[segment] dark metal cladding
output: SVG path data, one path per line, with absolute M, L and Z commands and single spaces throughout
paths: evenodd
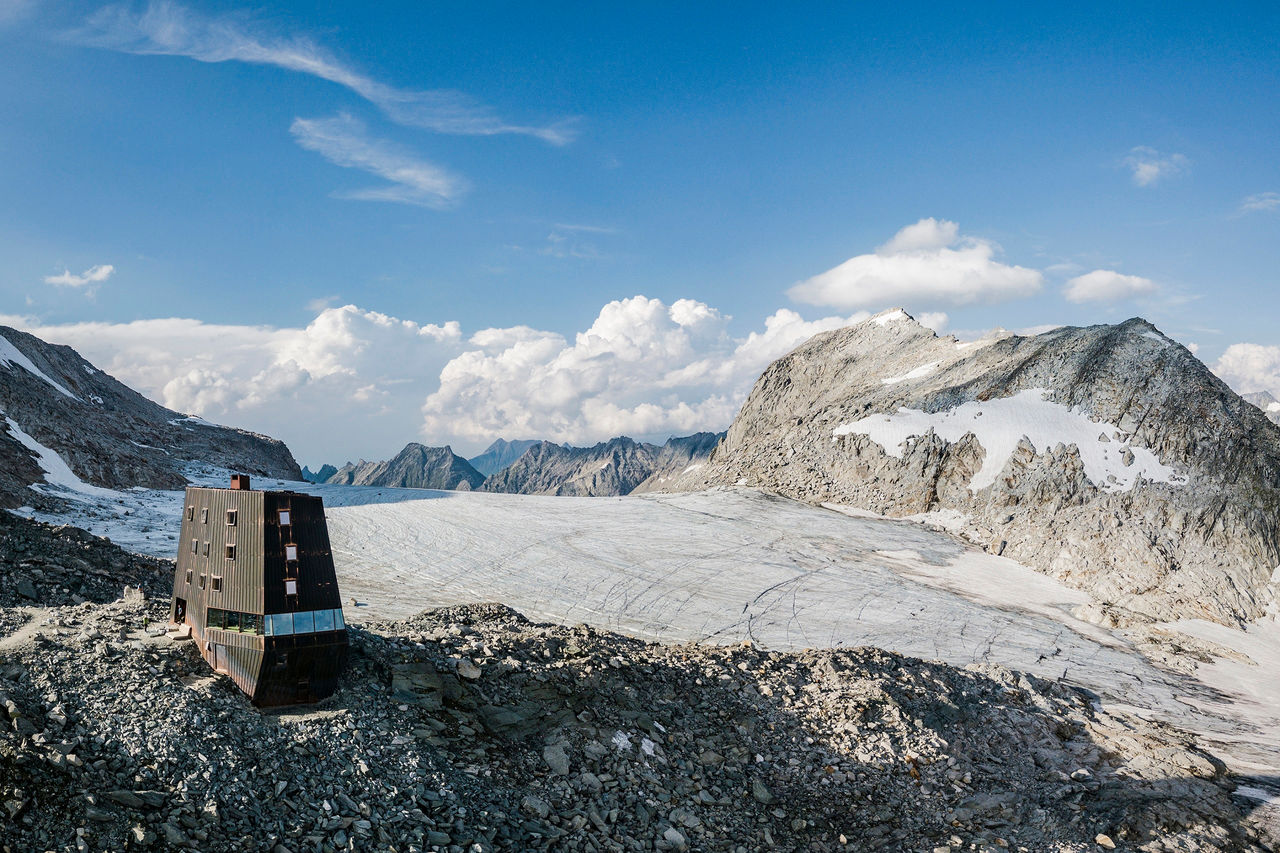
M 248 490 L 248 476 L 235 475 L 230 489 L 190 487 L 186 490 L 171 612 L 173 623 L 189 625 L 203 657 L 215 671 L 228 675 L 260 707 L 317 702 L 333 694 L 347 657 L 347 635 L 321 498 L 290 492 Z

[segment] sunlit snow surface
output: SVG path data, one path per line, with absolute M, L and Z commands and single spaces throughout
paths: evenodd
M 1158 670 L 1114 633 L 1071 617 L 1071 610 L 1090 598 L 1018 563 L 980 552 L 922 524 L 830 511 L 743 489 L 620 498 L 566 498 L 253 481 L 255 488 L 287 488 L 323 496 L 348 621 L 406 617 L 428 607 L 497 600 L 539 620 L 588 624 L 650 639 L 737 642 L 747 639 L 773 649 L 870 645 L 959 665 L 988 661 L 1083 686 L 1109 705 L 1131 707 L 1203 734 L 1208 746 L 1251 775 L 1274 775 L 1280 768 L 1280 634 L 1274 621 L 1251 626 L 1248 634 L 1196 621 L 1174 626 L 1253 655 L 1258 665 L 1226 661 L 1201 667 L 1200 681 Z M 182 493 L 135 490 L 68 503 L 65 514 L 41 519 L 77 524 L 140 551 L 173 558 L 176 553 Z M 227 472 L 205 470 L 193 479 L 222 487 Z
M 964 403 L 952 409 L 931 413 L 903 407 L 895 414 L 876 414 L 834 428 L 832 438 L 850 434 L 866 435 L 894 458 L 903 458 L 902 443 L 925 434 L 930 430 L 951 443 L 972 432 L 987 454 L 968 487 L 975 491 L 992 485 L 1024 436 L 1041 453 L 1060 444 L 1077 446 L 1088 477 L 1097 487 L 1108 490 L 1128 490 L 1138 477 L 1160 482 L 1182 482 L 1181 478 L 1148 449 L 1129 446 L 1134 458 L 1128 466 L 1123 460 L 1124 445 L 1113 439 L 1121 436 L 1118 426 L 1093 420 L 1084 413 L 1046 399 L 1047 389 L 1028 389 L 1010 397 Z M 1108 441 L 1099 440 L 1104 433 Z

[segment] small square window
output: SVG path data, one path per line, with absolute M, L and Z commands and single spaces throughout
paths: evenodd
M 189 585 L 192 583 L 193 577 L 193 572 L 189 568 L 186 572 L 185 579 L 186 584 Z
M 237 510 L 226 510 L 226 522 L 227 526 L 235 526 L 237 522 Z
M 286 595 L 297 595 L 297 581 L 291 579 L 285 581 Z
M 296 561 L 298 558 L 298 550 L 296 545 L 292 544 L 287 544 L 285 547 L 285 555 L 287 561 Z
M 209 512 L 208 508 L 202 508 L 201 513 L 201 523 L 208 523 L 208 518 Z
M 222 589 L 222 582 L 223 578 L 220 576 L 212 576 L 212 590 L 220 592 Z
M 187 520 L 190 521 L 194 520 L 195 507 L 192 505 L 187 507 Z
M 235 556 L 236 546 L 230 543 L 225 545 L 225 550 L 224 554 L 226 559 L 234 560 Z
M 291 525 L 291 514 L 289 510 L 281 510 L 279 513 L 279 521 L 282 526 L 287 526 Z
M 199 543 L 198 545 L 198 540 L 194 539 L 191 542 L 191 552 L 194 554 L 198 553 Z
M 202 590 L 206 588 L 206 575 L 202 573 L 199 577 L 199 586 Z
M 203 549 L 203 555 L 207 558 L 210 554 L 210 542 L 205 541 Z

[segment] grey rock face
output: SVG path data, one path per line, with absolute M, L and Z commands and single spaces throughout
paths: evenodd
M 670 479 L 707 457 L 722 434 L 699 433 L 692 436 L 669 439 L 663 447 L 637 442 L 624 436 L 585 449 L 543 441 L 531 447 L 514 463 L 486 480 L 483 491 L 531 494 L 582 496 L 613 496 L 653 490 L 660 483 Z
M 835 502 L 893 516 L 933 513 L 961 536 L 1093 593 L 1100 601 L 1149 618 L 1201 617 L 1228 623 L 1260 616 L 1276 602 L 1272 573 L 1280 564 L 1280 431 L 1256 406 L 1246 403 L 1185 349 L 1139 318 L 1114 326 L 1061 328 L 1031 337 L 1007 335 L 967 344 L 937 336 L 900 311 L 815 337 L 766 369 L 710 463 L 666 486 L 672 491 L 735 483 L 763 487 L 810 502 Z
M 531 447 L 540 443 L 538 440 L 523 440 L 507 441 L 503 439 L 496 439 L 483 453 L 468 460 L 471 465 L 482 474 L 487 477 L 497 473 L 512 464 Z
M 20 441 L 13 425 L 40 444 L 53 450 L 80 479 L 92 485 L 113 488 L 136 486 L 172 489 L 186 485 L 182 470 L 190 463 L 203 463 L 253 474 L 290 479 L 300 478 L 300 471 L 287 447 L 276 439 L 187 417 L 154 403 L 90 364 L 69 347 L 51 345 L 27 333 L 0 326 L 0 409 L 7 420 L 0 422 L 0 506 L 17 506 L 31 502 L 33 494 L 26 486 L 44 481 L 44 473 L 31 450 Z M 17 360 L 2 357 L 10 345 L 18 352 Z
M 333 473 L 326 481 L 334 484 L 453 490 L 458 489 L 468 490 L 480 485 L 485 479 L 466 460 L 454 454 L 450 447 L 429 447 L 411 442 L 394 459 L 378 462 L 348 463 Z
M 1270 392 L 1260 391 L 1242 395 L 1243 399 L 1253 404 L 1263 411 L 1271 422 L 1280 424 L 1280 402 Z

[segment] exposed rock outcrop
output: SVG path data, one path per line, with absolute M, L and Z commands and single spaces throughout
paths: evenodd
M 468 490 L 479 486 L 485 478 L 464 459 L 456 455 L 450 447 L 429 447 L 416 443 L 409 443 L 393 459 L 377 462 L 348 463 L 333 473 L 325 482 L 333 484 L 453 490 L 458 489 Z
M 1091 593 L 1105 603 L 1148 618 L 1202 617 L 1228 623 L 1257 617 L 1276 604 L 1272 574 L 1280 564 L 1280 429 L 1216 377 L 1186 349 L 1140 318 L 1111 326 L 1056 329 L 1036 336 L 996 335 L 970 344 L 938 336 L 898 310 L 818 336 L 772 364 L 762 375 L 710 463 L 668 484 L 669 491 L 740 482 L 812 502 L 836 502 L 896 517 L 925 514 L 987 548 L 1031 565 Z
M 51 345 L 29 334 L 0 326 L 0 440 L 0 506 L 16 507 L 34 499 L 29 484 L 77 479 L 92 486 L 117 489 L 135 486 L 174 489 L 187 483 L 182 471 L 192 464 L 204 464 L 272 477 L 299 479 L 300 471 L 287 447 L 276 439 L 186 416 L 154 403 L 90 364 L 69 347 Z

